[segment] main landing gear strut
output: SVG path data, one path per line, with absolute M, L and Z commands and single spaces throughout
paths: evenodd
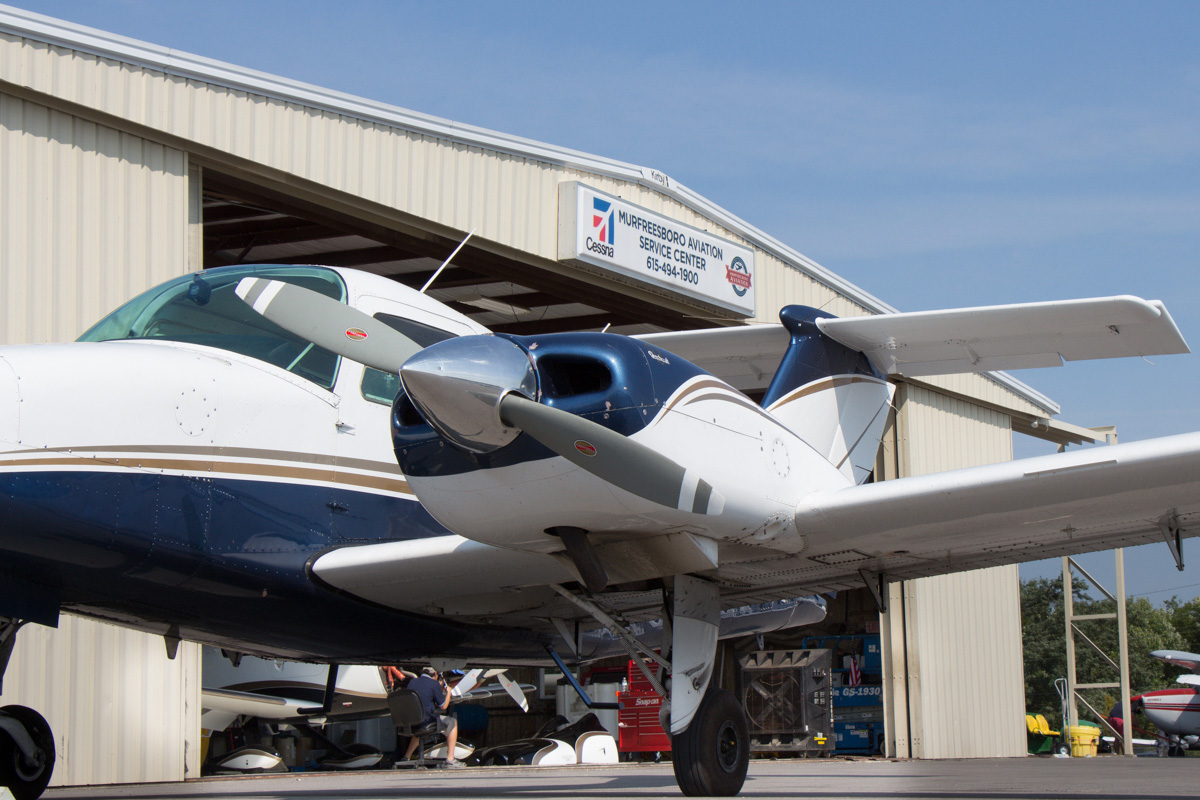
M 696 577 L 683 575 L 673 578 L 673 586 L 664 603 L 664 642 L 669 641 L 671 648 L 666 659 L 645 647 L 620 623 L 591 600 L 575 595 L 561 586 L 554 589 L 583 609 L 623 641 L 634 661 L 657 691 L 662 687 L 665 698 L 662 715 L 663 727 L 671 733 L 674 771 L 680 790 L 687 796 L 733 796 L 741 790 L 749 764 L 749 735 L 746 714 L 731 692 L 709 686 L 714 666 L 720 617 L 719 595 L 716 585 Z M 658 661 L 672 678 L 664 688 L 645 665 L 645 660 Z
M 6 786 L 17 800 L 34 800 L 40 796 L 47 786 L 53 771 L 56 755 L 54 740 L 49 725 L 39 713 L 24 706 L 10 705 L 0 708 L 0 786 Z M 0 616 L 0 688 L 11 655 L 17 631 L 25 622 Z

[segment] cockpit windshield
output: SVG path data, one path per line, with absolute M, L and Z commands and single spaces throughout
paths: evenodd
M 77 340 L 83 342 L 140 339 L 173 341 L 205 345 L 234 352 L 273 364 L 328 389 L 332 388 L 337 372 L 339 357 L 286 331 L 255 312 L 234 293 L 238 282 L 245 277 L 263 277 L 295 284 L 343 302 L 347 299 L 344 282 L 335 271 L 323 267 L 256 265 L 215 268 L 178 278 L 158 286 L 133 299 L 96 324 Z

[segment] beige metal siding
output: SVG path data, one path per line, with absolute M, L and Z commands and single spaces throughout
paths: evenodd
M 185 153 L 30 102 L 0 93 L 0 343 L 69 341 L 134 294 L 186 271 L 188 187 Z M 54 785 L 174 780 L 199 774 L 199 648 L 184 644 L 176 661 L 167 661 L 162 638 L 77 618 L 64 617 L 58 630 L 29 625 L 21 631 L 4 685 L 3 704 L 26 704 L 48 717 L 59 749 Z
M 887 707 L 890 736 L 899 755 L 927 758 L 1013 756 L 1025 753 L 1023 728 L 1024 696 L 1018 570 L 1012 565 L 911 581 L 891 587 L 888 614 L 884 616 L 885 680 L 892 694 Z M 1006 415 L 917 386 L 906 385 L 898 395 L 897 434 L 901 477 L 1011 460 L 1011 432 Z
M 0 343 L 70 341 L 119 304 L 147 288 L 186 271 L 187 174 L 185 153 L 0 93 Z
M 199 775 L 200 679 L 200 645 L 181 643 L 176 660 L 167 659 L 162 637 L 64 615 L 57 630 L 29 624 L 19 632 L 0 703 L 26 705 L 45 715 L 52 729 L 58 753 L 52 786 L 184 780 Z

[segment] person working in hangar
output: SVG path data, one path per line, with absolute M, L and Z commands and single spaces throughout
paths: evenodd
M 421 674 L 407 684 L 406 688 L 416 693 L 420 698 L 427 722 L 436 717 L 438 733 L 445 736 L 447 745 L 447 757 L 444 765 L 450 768 L 463 767 L 462 762 L 454 758 L 458 732 L 456 718 L 440 713 L 448 708 L 451 695 L 449 687 L 439 673 L 432 667 L 423 667 Z M 411 759 L 419 744 L 418 737 L 411 737 L 404 757 L 406 761 Z

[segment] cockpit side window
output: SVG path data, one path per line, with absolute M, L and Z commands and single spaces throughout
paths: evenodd
M 449 338 L 453 338 L 456 334 L 406 318 L 384 313 L 377 313 L 375 318 L 408 337 L 422 347 L 426 347 Z M 364 371 L 360 388 L 364 398 L 370 401 L 391 406 L 400 387 L 399 376 L 368 367 Z
M 346 288 L 340 276 L 328 268 L 305 266 L 264 266 L 260 265 L 216 268 L 179 278 L 156 287 L 135 298 L 99 322 L 78 339 L 82 342 L 125 340 L 165 340 L 205 345 L 249 356 L 275 365 L 327 389 L 333 387 L 340 359 L 334 354 L 286 331 L 255 312 L 234 293 L 238 282 L 245 277 L 263 277 L 295 284 L 343 302 L 346 298 Z

